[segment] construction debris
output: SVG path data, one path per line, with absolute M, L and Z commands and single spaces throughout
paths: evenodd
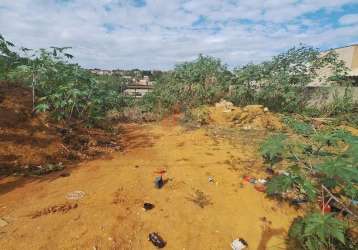
M 247 246 L 248 248 L 248 245 L 246 241 L 240 238 L 239 239 L 235 239 L 231 244 L 232 249 L 235 250 L 242 250 L 246 248 Z

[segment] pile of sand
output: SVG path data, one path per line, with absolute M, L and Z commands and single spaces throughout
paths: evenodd
M 230 102 L 222 100 L 221 102 L 216 104 L 215 107 L 209 107 L 210 117 L 213 123 L 224 125 L 228 125 L 237 127 L 248 130 L 252 129 L 259 130 L 269 129 L 270 130 L 281 130 L 285 127 L 282 123 L 280 118 L 275 114 L 270 112 L 268 109 L 261 105 L 249 105 L 242 108 L 240 107 L 236 107 Z

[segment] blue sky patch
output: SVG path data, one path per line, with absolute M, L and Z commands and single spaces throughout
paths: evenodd
M 146 1 L 144 0 L 132 0 L 132 5 L 136 7 L 144 7 L 146 5 Z
M 108 34 L 109 33 L 110 33 L 114 31 L 115 29 L 115 28 L 114 24 L 108 23 L 104 23 L 103 26 Z

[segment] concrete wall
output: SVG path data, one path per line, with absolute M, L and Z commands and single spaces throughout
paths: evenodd
M 306 92 L 307 97 L 309 100 L 309 105 L 320 107 L 329 103 L 333 102 L 335 96 L 343 97 L 345 92 L 346 87 L 307 87 Z M 354 102 L 358 102 L 358 87 L 352 87 L 350 90 L 352 94 Z
M 358 76 L 358 45 L 356 46 L 355 47 L 352 63 L 352 71 L 355 73 L 353 74 L 357 74 Z
M 335 49 L 333 49 L 337 54 L 339 59 L 343 61 L 344 61 L 345 65 L 348 69 L 348 72 L 347 72 L 349 76 L 357 77 L 358 75 L 358 45 L 353 45 L 349 46 Z M 318 72 L 319 77 L 318 77 L 311 82 L 313 83 L 309 83 L 308 86 L 322 86 L 326 84 L 325 79 L 326 79 L 330 76 L 332 76 L 332 72 L 333 73 L 331 68 L 327 66 L 328 67 L 321 68 Z M 328 52 L 327 50 L 326 52 L 322 52 L 322 56 L 327 54 Z
M 146 93 L 152 90 L 150 89 L 127 89 L 123 92 L 127 95 L 139 97 L 141 97 Z
M 334 50 L 338 55 L 339 59 L 343 60 L 348 68 L 351 69 L 352 69 L 352 64 L 356 48 L 356 46 L 352 46 L 348 47 L 340 48 Z

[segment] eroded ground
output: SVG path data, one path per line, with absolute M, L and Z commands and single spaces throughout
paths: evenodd
M 147 239 L 149 232 L 158 232 L 167 242 L 166 249 L 229 249 L 233 239 L 241 237 L 247 241 L 250 249 L 285 249 L 285 239 L 290 223 L 300 213 L 286 204 L 267 199 L 263 193 L 256 191 L 252 185 L 242 182 L 242 175 L 248 173 L 258 177 L 262 175 L 264 167 L 257 151 L 260 138 L 264 140 L 265 132 L 238 133 L 234 135 L 224 136 L 214 129 L 200 129 L 188 131 L 167 119 L 164 123 L 140 125 L 126 125 L 123 137 L 125 151 L 112 153 L 108 158 L 85 162 L 74 168 L 67 177 L 60 177 L 60 173 L 54 173 L 46 177 L 31 179 L 20 177 L 8 177 L 0 181 L 0 216 L 10 224 L 0 228 L 0 249 L 155 249 Z M 157 171 L 163 169 L 168 173 L 164 175 L 167 182 L 161 190 L 155 189 L 153 183 Z M 66 195 L 73 191 L 83 191 L 86 195 L 79 200 L 67 200 Z M 155 208 L 146 212 L 141 209 L 144 202 L 154 203 Z
M 48 172 L 48 164 L 56 165 L 60 163 L 69 164 L 84 160 L 97 158 L 119 149 L 117 132 L 98 128 L 85 128 L 83 124 L 77 121 L 57 122 L 49 117 L 47 113 L 35 113 L 32 109 L 32 99 L 31 90 L 18 83 L 6 82 L 0 81 L 0 177 L 13 174 L 28 175 L 33 175 L 40 172 Z

